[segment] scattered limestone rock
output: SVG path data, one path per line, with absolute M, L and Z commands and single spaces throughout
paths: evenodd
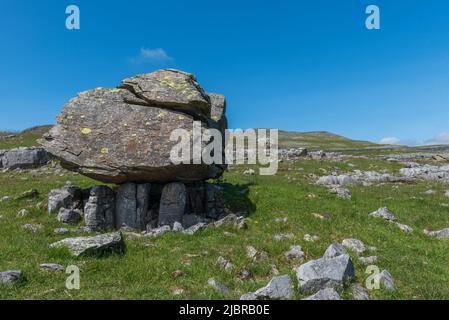
M 188 228 L 183 231 L 181 231 L 185 234 L 192 235 L 198 232 L 199 231 L 204 230 L 207 226 L 207 224 L 205 223 L 199 223 L 197 224 L 192 226 Z
M 342 291 L 345 283 L 354 278 L 355 274 L 354 266 L 349 256 L 350 255 L 341 255 L 334 258 L 323 258 L 316 260 L 312 260 L 302 265 L 295 269 L 298 282 L 298 287 L 301 292 L 305 294 L 313 294 L 322 289 L 328 288 L 332 288 L 338 291 Z
M 329 213 L 312 213 L 313 216 L 319 219 L 324 221 L 328 221 L 332 219 L 332 215 Z
M 273 278 L 268 284 L 268 285 L 255 291 L 256 292 L 246 294 L 241 297 L 240 300 L 263 300 L 267 299 L 278 300 L 291 299 L 294 295 L 293 284 L 291 279 L 289 275 L 284 275 Z
M 28 231 L 33 232 L 31 233 L 36 233 L 42 229 L 43 227 L 43 226 L 39 224 L 35 224 L 31 223 L 30 224 L 26 224 L 22 226 L 22 229 Z
M 327 288 L 319 290 L 316 294 L 315 294 L 304 299 L 305 300 L 317 300 L 321 301 L 328 300 L 341 300 L 341 298 L 337 291 L 336 291 L 332 288 Z
M 429 190 L 428 190 L 422 193 L 425 195 L 435 195 L 436 193 L 436 191 L 431 189 Z
M 0 285 L 12 285 L 18 282 L 23 276 L 22 271 L 18 270 L 10 270 L 12 271 L 8 271 L 0 272 Z
M 360 257 L 359 260 L 362 264 L 367 265 L 371 265 L 377 263 L 377 258 L 378 260 L 377 256 L 371 256 L 367 257 Z
M 225 257 L 220 256 L 217 260 L 217 262 L 216 262 L 218 266 L 228 272 L 230 272 L 232 271 L 234 267 L 231 261 L 224 258 Z
M 17 213 L 16 217 L 19 218 L 23 218 L 29 216 L 30 213 L 29 212 L 27 209 L 22 209 Z
M 280 274 L 280 273 L 276 265 L 274 264 L 272 265 L 271 266 L 271 273 L 276 276 Z
M 287 239 L 292 239 L 294 238 L 294 234 L 290 233 L 286 234 L 278 234 L 273 236 L 274 240 L 279 241 Z
M 79 210 L 75 209 L 71 209 L 61 208 L 59 211 L 57 218 L 59 222 L 66 224 L 75 224 L 81 221 L 83 213 Z
M 157 237 L 162 235 L 166 233 L 171 231 L 171 230 L 170 226 L 166 225 L 167 226 L 164 226 L 157 228 L 150 229 L 146 231 L 145 236 L 150 237 Z
M 303 251 L 302 252 L 302 247 L 298 245 L 295 245 L 291 247 L 289 251 L 285 252 L 284 255 L 287 259 L 288 260 L 299 260 L 303 259 L 305 255 Z
M 70 232 L 70 230 L 66 228 L 57 228 L 55 229 L 54 229 L 53 233 L 57 235 L 61 235 L 66 234 Z
M 215 280 L 215 279 L 212 278 L 208 280 L 208 285 L 215 289 L 219 294 L 224 295 L 224 296 L 229 294 L 229 289 L 225 286 Z
M 445 239 L 449 238 L 449 228 L 447 228 L 440 230 L 436 231 L 432 231 L 424 230 L 424 234 L 429 235 L 427 236 L 434 237 L 440 239 Z
M 238 278 L 243 281 L 244 281 L 248 280 L 252 278 L 252 275 L 250 271 L 246 270 L 240 270 L 238 274 Z
M 332 194 L 336 194 L 338 198 L 348 200 L 352 198 L 351 192 L 346 188 L 338 186 L 337 186 L 330 188 L 330 193 Z
M 16 199 L 17 200 L 21 200 L 25 199 L 34 198 L 38 196 L 39 194 L 38 190 L 34 189 L 33 189 L 26 191 L 19 195 Z
M 178 288 L 173 291 L 173 295 L 183 295 L 185 291 L 183 290 L 185 289 L 179 288 Z
M 343 246 L 337 243 L 333 243 L 327 248 L 323 256 L 323 258 L 333 258 L 337 257 L 341 255 L 347 255 L 347 253 Z
M 65 269 L 62 265 L 51 263 L 40 264 L 40 269 L 43 271 L 47 271 L 60 272 L 65 270 Z
M 396 221 L 396 217 L 393 214 L 388 208 L 384 207 L 385 208 L 381 208 L 369 214 L 369 216 L 379 218 L 381 218 L 388 221 Z
M 407 234 L 409 234 L 413 232 L 413 228 L 405 224 L 403 224 L 398 222 L 394 222 L 397 227 L 402 231 Z
M 71 186 L 67 186 L 63 188 L 51 190 L 48 196 L 48 212 L 51 214 L 57 214 L 61 208 L 72 209 L 82 209 L 83 203 L 83 197 L 81 189 Z
M 247 246 L 246 249 L 247 255 L 251 260 L 254 263 L 258 263 L 263 262 L 268 260 L 268 255 L 267 253 L 263 251 L 259 251 L 255 248 L 252 246 Z
M 352 293 L 354 300 L 370 300 L 369 292 L 364 288 L 358 284 L 354 284 L 352 287 Z
M 173 231 L 178 232 L 182 232 L 184 229 L 181 223 L 177 221 L 173 224 Z
M 448 197 L 449 197 L 449 190 L 445 192 L 445 196 Z
M 275 219 L 274 221 L 278 223 L 286 223 L 288 222 L 288 218 L 286 217 L 282 217 L 284 218 L 275 218 Z
M 239 219 L 239 218 L 237 215 L 232 213 L 215 222 L 214 221 L 214 226 L 218 228 L 219 227 L 226 225 L 232 225 L 236 224 Z
M 89 237 L 68 238 L 57 242 L 50 245 L 51 248 L 61 248 L 63 247 L 68 248 L 72 255 L 78 257 L 82 256 L 95 255 L 103 253 L 108 253 L 112 252 L 123 253 L 125 248 L 124 242 L 122 236 L 120 232 L 113 232 L 115 233 L 102 234 L 97 236 Z
M 394 281 L 391 275 L 387 270 L 383 270 L 382 272 L 375 275 L 374 276 L 374 281 L 379 283 L 381 285 L 380 286 L 389 291 L 395 291 L 396 289 L 394 282 Z
M 3 196 L 0 200 L 0 202 L 4 203 L 9 202 L 13 199 L 12 198 L 8 196 Z
M 303 241 L 310 242 L 314 242 L 319 240 L 321 238 L 315 235 L 306 234 L 303 239 L 305 240 Z
M 249 170 L 245 170 L 243 173 L 244 175 L 255 176 L 256 174 L 255 170 L 251 169 L 247 169 Z
M 351 250 L 357 253 L 358 254 L 363 254 L 366 250 L 366 248 L 363 242 L 357 239 L 344 239 L 342 242 L 342 246 Z

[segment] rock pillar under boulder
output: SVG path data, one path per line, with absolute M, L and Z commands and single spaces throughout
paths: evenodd
M 111 229 L 115 228 L 114 220 L 115 210 L 115 196 L 113 190 L 106 186 L 95 186 L 91 188 L 89 197 L 84 209 L 86 227 L 93 230 L 102 230 Z
M 185 184 L 177 182 L 179 183 L 170 183 L 164 186 L 162 193 L 160 202 L 159 215 L 159 225 L 162 226 L 166 225 L 173 226 L 174 222 L 181 222 L 186 209 L 187 195 Z
M 118 187 L 116 197 L 116 228 L 118 229 L 124 226 L 134 229 L 140 230 L 144 230 L 149 219 L 148 214 L 150 203 L 150 196 L 151 184 L 144 184 L 126 183 Z

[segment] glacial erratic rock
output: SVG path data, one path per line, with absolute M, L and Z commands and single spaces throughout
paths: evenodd
M 68 238 L 57 242 L 50 245 L 51 248 L 68 248 L 72 255 L 77 257 L 84 256 L 96 255 L 115 252 L 116 253 L 123 253 L 125 249 L 125 245 L 122 236 L 120 232 L 113 232 L 115 233 L 102 234 L 97 236 L 89 237 Z
M 105 89 L 101 88 L 80 93 L 66 105 L 57 120 L 57 124 L 40 141 L 49 152 L 60 159 L 63 167 L 100 181 L 109 183 L 144 182 L 155 182 L 164 183 L 176 181 L 196 181 L 220 177 L 225 167 L 221 165 L 208 165 L 202 162 L 174 164 L 171 160 L 171 152 L 179 142 L 171 140 L 172 132 L 176 129 L 183 129 L 189 133 L 190 143 L 193 143 L 194 122 L 200 120 L 200 129 L 215 128 L 222 130 L 226 125 L 224 97 L 212 95 L 213 107 L 210 96 L 199 86 L 192 75 L 177 70 L 161 70 L 153 73 L 139 76 L 124 80 L 120 89 Z M 207 142 L 199 141 L 204 149 Z

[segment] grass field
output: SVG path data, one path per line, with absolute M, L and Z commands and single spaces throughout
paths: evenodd
M 449 299 L 449 241 L 430 238 L 421 233 L 423 229 L 439 229 L 449 227 L 449 199 L 443 195 L 449 187 L 438 183 L 419 182 L 410 184 L 389 184 L 350 188 L 352 200 L 338 199 L 325 188 L 314 185 L 311 174 L 324 175 L 324 171 L 381 170 L 396 173 L 402 165 L 381 160 L 353 159 L 337 162 L 301 159 L 292 163 L 282 162 L 277 176 L 249 177 L 241 173 L 248 167 L 233 167 L 221 181 L 230 205 L 234 212 L 245 211 L 249 212 L 249 230 L 238 230 L 231 226 L 205 230 L 192 236 L 170 233 L 157 238 L 142 238 L 126 241 L 126 254 L 74 259 L 67 252 L 49 250 L 49 244 L 67 237 L 53 234 L 53 229 L 64 226 L 42 208 L 38 209 L 40 201 L 45 203 L 49 190 L 64 186 L 68 179 L 78 186 L 85 187 L 95 184 L 93 180 L 66 172 L 33 178 L 30 173 L 0 172 L 0 197 L 7 196 L 15 197 L 34 187 L 41 194 L 36 198 L 0 203 L 0 271 L 22 269 L 25 279 L 11 287 L 0 287 L 0 299 L 237 299 L 243 294 L 266 285 L 272 277 L 271 267 L 274 263 L 282 274 L 289 274 L 294 278 L 293 268 L 301 263 L 288 262 L 282 254 L 294 244 L 302 245 L 307 260 L 319 258 L 333 241 L 341 242 L 344 238 L 358 238 L 368 245 L 377 247 L 378 267 L 390 271 L 398 288 L 396 292 L 377 290 L 371 292 L 373 299 Z M 43 263 L 58 263 L 65 266 L 77 265 L 81 272 L 81 290 L 69 290 L 65 288 L 66 273 L 41 272 L 38 266 Z M 368 216 L 370 212 L 386 206 L 390 208 L 402 223 L 410 225 L 416 230 L 410 235 L 402 233 L 396 226 Z M 268 261 L 258 264 L 252 264 L 244 251 L 247 244 L 268 253 Z M 211 277 L 228 287 L 232 291 L 229 296 L 223 297 L 206 284 Z M 219 255 L 230 259 L 235 267 L 231 273 L 221 270 L 215 263 Z M 367 274 L 355 255 L 351 254 L 356 267 L 356 282 L 363 284 Z M 43 228 L 36 233 L 23 230 L 22 226 L 28 223 L 40 224 Z M 273 240 L 273 235 L 292 232 L 296 238 L 279 241 Z M 251 271 L 253 279 L 244 281 L 238 279 L 238 272 L 244 269 Z M 311 213 L 331 213 L 331 221 L 317 220 Z M 321 239 L 315 242 L 305 242 L 302 237 L 306 234 L 318 235 Z M 29 208 L 30 217 L 16 218 L 17 212 L 24 208 Z M 288 223 L 278 223 L 273 219 L 288 217 Z M 178 278 L 172 274 L 180 269 L 184 274 Z M 434 195 L 422 194 L 429 189 L 437 191 Z M 184 289 L 184 294 L 174 295 L 175 289 Z M 348 289 L 343 297 L 352 298 Z

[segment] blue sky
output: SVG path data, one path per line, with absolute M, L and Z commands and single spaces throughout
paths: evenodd
M 449 141 L 449 101 L 449 0 L 382 0 L 360 1 L 354 0 L 238 1 L 234 0 L 218 1 L 162 1 L 140 0 L 131 1 L 81 0 L 64 1 L 2 0 L 0 6 L 0 83 L 1 103 L 0 130 L 18 130 L 39 124 L 52 123 L 64 104 L 79 91 L 100 87 L 115 87 L 123 78 L 167 67 L 182 69 L 196 74 L 200 82 L 207 91 L 224 93 L 228 100 L 228 116 L 232 128 L 266 127 L 302 131 L 327 130 L 353 138 L 378 142 L 385 137 L 391 142 L 423 143 L 430 140 Z M 65 8 L 70 4 L 77 4 L 81 11 L 81 30 L 70 31 L 65 28 Z M 365 8 L 371 3 L 381 8 L 381 31 L 365 29 Z

